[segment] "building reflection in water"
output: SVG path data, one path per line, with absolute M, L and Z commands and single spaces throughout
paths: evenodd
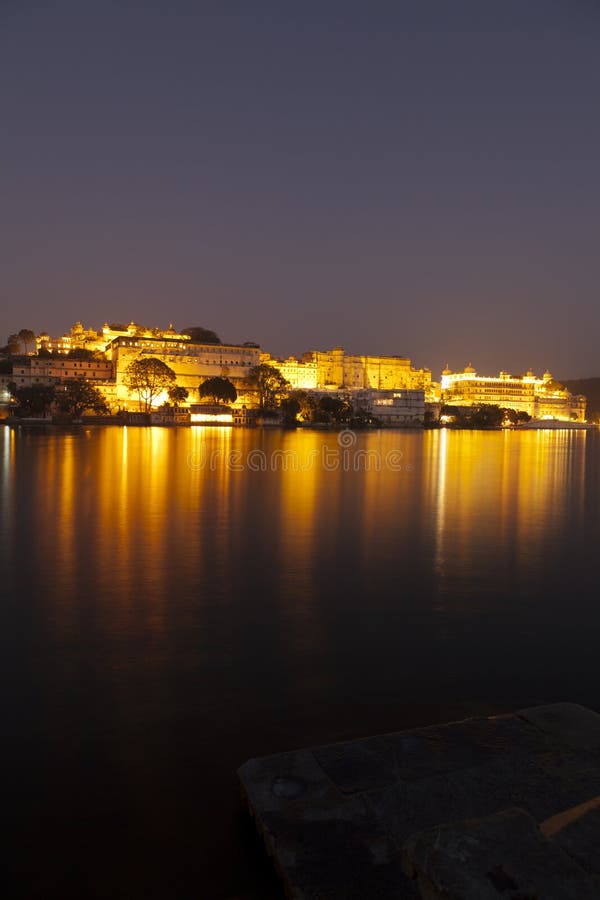
M 167 849 L 178 865 L 204 847 L 203 876 L 209 862 L 215 886 L 239 851 L 239 790 L 234 771 L 246 758 L 289 748 L 569 697 L 597 707 L 597 567 L 594 555 L 599 535 L 600 449 L 596 433 L 391 431 L 357 433 L 345 468 L 337 433 L 197 427 L 177 429 L 103 427 L 49 432 L 4 429 L 0 454 L 0 532 L 3 658 L 11 676 L 5 712 L 7 734 L 15 738 L 12 765 L 18 813 L 49 861 L 71 859 L 71 848 L 98 847 L 100 868 L 108 837 L 131 863 L 134 894 L 141 870 L 153 874 L 148 848 Z M 275 451 L 293 451 L 300 467 L 271 466 Z M 323 465 L 322 447 L 338 455 L 338 468 Z M 353 467 L 359 450 L 376 455 Z
M 12 518 L 14 514 L 14 455 L 15 433 L 12 428 L 2 427 L 2 449 L 0 459 L 0 559 L 3 571 L 7 578 L 10 571 L 9 563 L 12 555 L 14 543 L 14 535 L 12 529 Z
M 431 610 L 442 629 L 452 616 L 477 613 L 492 606 L 539 602 L 548 560 L 563 559 L 570 566 L 564 535 L 583 529 L 586 432 L 466 432 L 453 431 L 359 433 L 345 456 L 335 434 L 310 431 L 287 432 L 201 427 L 183 429 L 97 428 L 69 434 L 27 435 L 4 429 L 2 460 L 2 554 L 6 562 L 20 528 L 35 528 L 26 580 L 41 589 L 53 612 L 47 621 L 57 634 L 74 634 L 86 616 L 96 630 L 114 641 L 113 653 L 119 655 L 119 634 L 132 630 L 153 636 L 151 659 L 161 666 L 174 650 L 166 637 L 175 627 L 196 634 L 198 660 L 218 654 L 232 660 L 247 653 L 246 636 L 256 631 L 259 609 L 263 641 L 298 659 L 297 686 L 307 691 L 315 656 L 325 656 L 353 617 L 380 629 L 391 611 Z M 328 450 L 338 466 L 323 465 L 323 446 Z M 236 611 L 226 626 L 222 617 L 227 608 Z M 19 507 L 21 518 L 9 514 Z
M 524 597 L 534 591 L 545 568 L 544 562 L 560 549 L 566 530 L 581 527 L 585 497 L 586 432 L 572 431 L 480 432 L 441 430 L 424 435 L 424 500 L 433 507 L 435 547 L 433 556 L 437 575 L 437 602 L 443 606 L 447 595 L 452 594 L 454 603 L 479 603 L 482 593 L 505 584 L 518 589 Z

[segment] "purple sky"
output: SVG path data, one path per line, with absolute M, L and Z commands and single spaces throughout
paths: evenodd
M 560 378 L 598 375 L 600 236 L 600 4 L 594 0 L 275 0 L 161 0 L 36 0 L 0 0 L 0 339 L 23 326 L 58 333 L 80 318 L 86 325 L 133 318 L 149 325 L 203 325 L 234 341 L 255 340 L 275 355 L 340 345 L 356 352 L 406 355 L 438 374 L 446 360 L 456 369 L 471 361 L 480 372 L 550 368 Z

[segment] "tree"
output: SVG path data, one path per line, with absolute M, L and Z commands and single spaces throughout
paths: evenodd
M 174 385 L 168 389 L 168 395 L 173 406 L 177 407 L 186 401 L 189 395 L 188 391 L 185 387 Z
M 204 381 L 199 388 L 199 396 L 203 399 L 208 397 L 213 399 L 214 403 L 225 402 L 232 403 L 236 401 L 237 397 L 237 392 L 235 387 L 229 379 L 221 377 L 213 377 Z
M 34 331 L 30 329 L 22 329 L 17 333 L 9 334 L 6 346 L 2 348 L 2 352 L 8 355 L 27 355 L 31 353 L 35 353 L 37 345 L 36 338 Z
M 480 404 L 469 407 L 442 405 L 441 412 L 442 421 L 460 428 L 500 428 L 505 418 L 506 410 L 494 404 Z M 526 414 L 514 413 L 517 417 Z
M 162 361 L 154 357 L 145 357 L 133 361 L 125 370 L 124 382 L 131 393 L 137 393 L 140 407 L 144 412 L 149 412 L 153 406 L 153 402 L 162 392 L 167 391 L 174 385 L 176 378 L 175 372 Z
M 323 396 L 319 401 L 318 407 L 322 414 L 321 419 L 331 422 L 339 423 L 349 423 L 352 417 L 352 406 L 347 400 L 332 396 Z
M 29 353 L 29 348 L 32 344 L 32 352 L 35 351 L 36 345 L 35 333 L 30 329 L 21 329 L 16 336 L 25 354 Z
M 7 339 L 7 343 L 5 348 L 7 355 L 19 355 L 21 350 L 20 343 L 19 339 L 17 334 L 10 334 Z
M 284 398 L 281 402 L 281 407 L 284 417 L 285 422 L 291 424 L 297 422 L 297 417 L 301 410 L 301 405 L 299 401 L 295 396 Z
M 284 392 L 289 383 L 278 369 L 267 364 L 261 364 L 254 367 L 250 370 L 250 380 L 259 394 L 259 405 L 261 410 L 274 408 Z
M 531 417 L 527 412 L 510 408 L 503 408 L 504 415 L 506 420 L 512 424 L 516 424 L 530 421 Z
M 98 414 L 108 414 L 108 407 L 100 391 L 83 378 L 73 378 L 65 381 L 56 388 L 56 398 L 59 409 L 63 412 L 73 415 L 78 420 L 87 409 Z
M 76 348 L 71 350 L 70 350 L 68 355 L 70 359 L 93 361 L 97 359 L 106 359 L 103 353 L 99 351 L 93 351 L 86 348 Z
M 55 399 L 55 390 L 53 385 L 36 384 L 28 386 L 18 387 L 15 382 L 8 383 L 8 390 L 16 401 L 18 408 L 18 415 L 26 417 L 37 417 L 45 415 L 47 413 Z
M 316 420 L 318 402 L 316 398 L 312 395 L 303 390 L 299 390 L 292 393 L 290 398 L 296 399 L 299 405 L 299 415 L 302 420 L 308 422 L 312 422 Z
M 182 333 L 190 336 L 191 340 L 196 343 L 213 344 L 221 344 L 222 342 L 218 335 L 213 331 L 200 326 L 190 326 L 183 329 Z
M 473 407 L 468 420 L 468 425 L 472 427 L 495 428 L 500 427 L 504 419 L 504 410 L 494 404 L 483 404 L 478 407 Z

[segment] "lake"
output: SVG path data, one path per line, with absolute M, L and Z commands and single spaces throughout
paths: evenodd
M 246 758 L 293 748 L 561 700 L 572 700 L 600 709 L 599 601 L 600 433 L 569 431 L 409 431 L 341 432 L 271 429 L 90 427 L 28 430 L 0 428 L 0 533 L 2 644 L 5 808 L 25 860 L 19 874 L 22 896 L 276 898 L 281 890 L 240 799 L 235 770 Z

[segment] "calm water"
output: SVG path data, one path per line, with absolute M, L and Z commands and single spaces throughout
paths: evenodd
M 3 744 L 11 753 L 5 768 L 4 809 L 29 860 L 20 873 L 24 897 L 277 897 L 278 887 L 239 800 L 235 770 L 246 758 L 290 748 L 555 700 L 572 699 L 600 709 L 599 606 L 600 434 L 575 432 L 384 432 L 341 436 L 331 433 L 194 429 L 93 428 L 70 432 L 0 432 L 0 538 L 3 689 Z

